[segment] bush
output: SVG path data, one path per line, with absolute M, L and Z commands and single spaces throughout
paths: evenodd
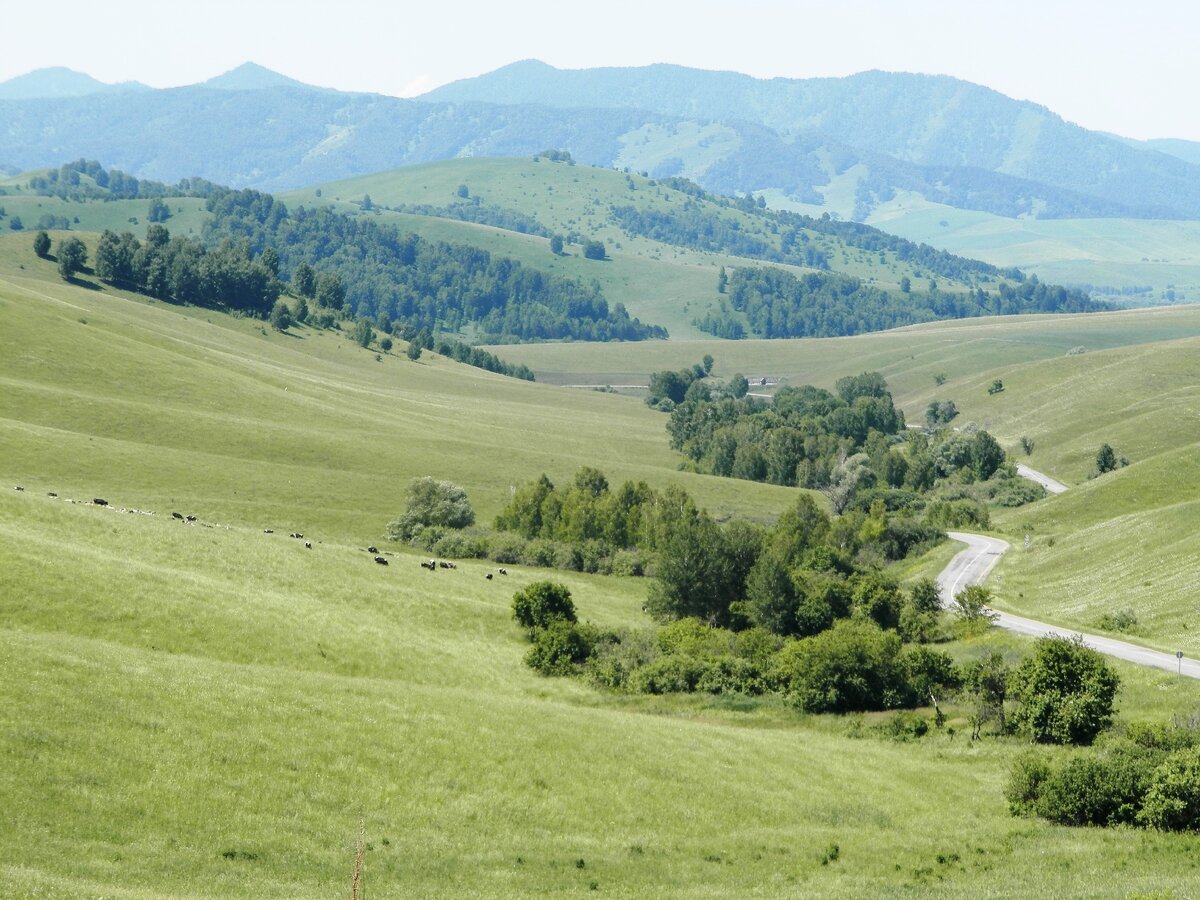
M 905 742 L 923 737 L 928 733 L 929 727 L 928 721 L 923 717 L 913 712 L 901 711 L 893 715 L 878 727 L 880 732 L 893 740 Z
M 796 705 L 809 712 L 840 712 L 888 709 L 903 705 L 909 693 L 901 659 L 901 642 L 896 634 L 884 632 L 871 622 L 842 620 L 823 633 L 788 644 L 777 656 L 772 677 Z
M 482 558 L 486 553 L 486 544 L 480 537 L 453 531 L 444 534 L 429 548 L 435 555 L 459 559 L 469 559 Z
M 1144 825 L 1162 830 L 1181 831 L 1200 831 L 1200 749 L 1192 748 L 1173 753 L 1153 771 L 1138 819 Z
M 522 561 L 526 565 L 542 567 L 553 567 L 555 562 L 557 547 L 555 542 L 545 539 L 534 539 L 527 543 L 523 552 Z
M 618 549 L 612 556 L 610 566 L 611 574 L 617 576 L 642 576 L 644 572 L 644 566 L 642 558 L 636 550 Z
M 439 526 L 445 528 L 461 529 L 474 523 L 475 515 L 464 489 L 448 481 L 440 481 L 427 476 L 413 479 L 409 485 L 405 512 L 388 526 L 388 535 L 391 540 L 409 541 L 421 526 Z
M 509 532 L 499 532 L 493 534 L 488 538 L 486 552 L 487 557 L 495 562 L 505 564 L 516 564 L 522 562 L 526 555 L 527 542 L 519 535 Z
M 576 673 L 591 654 L 592 646 L 585 631 L 566 619 L 558 619 L 536 633 L 532 646 L 525 658 L 525 663 L 543 675 L 552 676 L 564 676 Z
M 636 693 L 658 694 L 675 693 L 689 693 L 695 691 L 701 679 L 707 672 L 709 665 L 707 661 L 683 654 L 671 654 L 655 660 L 633 671 L 628 680 L 629 689 Z
M 574 605 L 568 588 L 560 583 L 545 581 L 531 583 L 523 590 L 516 593 L 513 599 L 514 618 L 523 626 L 531 630 L 548 628 L 551 624 L 561 621 L 572 623 L 577 621 Z
M 1051 767 L 1039 752 L 1027 751 L 1014 760 L 1004 792 L 1012 815 L 1031 815 L 1037 813 L 1037 804 L 1043 784 L 1051 774 Z
M 1098 627 L 1106 631 L 1125 632 L 1132 631 L 1138 624 L 1138 618 L 1135 612 L 1127 607 L 1110 613 L 1103 614 L 1097 621 Z
M 1015 723 L 1036 742 L 1087 744 L 1112 722 L 1114 698 L 1120 679 L 1100 654 L 1084 645 L 1081 640 L 1051 636 L 1037 640 L 1033 654 L 1025 659 L 1012 673 L 1011 695 L 1020 704 L 1013 718 Z

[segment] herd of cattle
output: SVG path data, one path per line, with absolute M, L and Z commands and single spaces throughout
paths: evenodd
M 131 508 L 113 506 L 104 498 L 94 498 L 90 501 L 61 498 L 56 492 L 50 491 L 47 496 L 53 499 L 61 499 L 70 504 L 86 504 L 109 509 L 113 511 L 153 516 L 156 512 Z M 197 515 L 172 512 L 172 519 L 177 520 L 186 525 L 200 525 L 207 528 L 229 528 L 229 526 L 218 526 L 207 523 L 199 522 Z M 421 567 L 433 572 L 440 568 L 450 570 L 458 568 L 455 563 L 443 560 L 432 559 L 420 562 Z M 389 561 L 376 546 L 368 546 L 365 551 L 372 555 L 375 563 L 385 566 L 389 565 Z M 304 533 L 292 531 L 288 536 L 293 539 L 304 540 L 305 549 L 313 550 L 312 542 L 304 539 Z M 507 575 L 507 569 L 501 567 L 496 570 L 500 575 Z M 24 486 L 16 485 L 13 489 L 18 492 L 25 492 Z M 275 529 L 265 528 L 263 534 L 273 534 Z M 487 572 L 485 576 L 487 580 L 493 580 L 493 572 Z M 399 558 L 399 554 L 383 551 L 388 556 Z

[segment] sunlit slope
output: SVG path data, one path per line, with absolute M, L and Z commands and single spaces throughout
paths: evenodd
M 731 714 L 657 716 L 609 705 L 578 682 L 541 679 L 520 663 L 526 645 L 508 613 L 511 591 L 543 573 L 514 569 L 507 579 L 484 580 L 482 563 L 430 574 L 405 555 L 382 568 L 356 547 L 329 541 L 306 551 L 299 541 L 246 528 L 207 528 L 5 490 L 0 496 L 0 647 L 6 660 L 0 676 L 0 785 L 7 811 L 0 829 L 0 892 L 8 896 L 323 897 L 346 892 L 353 841 L 361 826 L 368 841 L 366 882 L 373 896 L 573 896 L 599 890 L 621 897 L 905 896 L 937 883 L 945 896 L 1066 894 L 1087 883 L 1099 897 L 1176 886 L 1190 853 L 1187 839 L 1063 829 L 1009 817 L 1000 790 L 1015 745 L 938 737 L 918 746 L 844 736 L 841 724 L 758 727 Z M 636 623 L 642 583 L 565 574 L 584 617 L 604 624 Z M 1121 892 L 1110 892 L 1096 873 L 1120 868 Z
M 714 480 L 676 471 L 678 460 L 663 441 L 662 417 L 627 399 L 507 379 L 428 354 L 413 364 L 398 349 L 378 360 L 340 333 L 298 328 L 281 336 L 256 321 L 158 303 L 112 291 L 67 285 L 55 275 L 53 262 L 35 260 L 25 236 L 0 240 L 0 434 L 6 451 L 0 457 L 2 482 L 166 512 L 178 507 L 211 520 L 373 539 L 399 510 L 407 481 L 418 474 L 450 479 L 465 485 L 482 519 L 487 520 L 506 502 L 511 487 L 545 473 L 566 480 L 583 464 L 600 467 L 614 480 L 632 478 L 681 483 L 717 514 L 773 515 L 787 503 L 790 491 Z
M 491 348 L 506 359 L 529 365 L 542 380 L 563 383 L 646 383 L 651 371 L 694 364 L 706 353 L 715 357 L 715 373 L 723 378 L 736 372 L 796 384 L 812 383 L 831 388 L 838 377 L 865 371 L 882 371 L 897 398 L 912 416 L 931 393 L 958 401 L 964 395 L 960 385 L 971 379 L 990 381 L 1013 365 L 1065 357 L 1073 348 L 1099 349 L 1152 343 L 1200 335 L 1200 306 L 1080 315 L 994 317 L 933 323 L 878 333 L 831 339 L 733 341 L 712 340 L 686 344 L 556 345 L 510 345 Z M 946 374 L 947 383 L 938 388 L 933 377 Z
M 1200 222 L 1141 219 L 1010 218 L 934 204 L 908 192 L 899 192 L 895 199 L 878 207 L 867 222 L 891 233 L 1005 267 L 1014 265 L 1049 282 L 1096 285 L 1102 289 L 1152 288 L 1149 293 L 1130 294 L 1113 299 L 1142 303 L 1163 302 L 1167 290 L 1173 291 L 1177 299 L 1200 300 Z

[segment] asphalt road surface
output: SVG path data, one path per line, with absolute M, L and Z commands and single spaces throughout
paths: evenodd
M 1138 664 L 1162 669 L 1200 680 L 1200 661 L 1188 658 L 1178 659 L 1175 654 L 1157 651 L 1108 637 L 1079 632 L 1006 613 L 994 611 L 996 626 L 1032 637 L 1041 637 L 1053 634 L 1069 637 L 1080 636 L 1086 645 L 1102 653 Z M 941 593 L 943 605 L 948 605 L 955 594 L 971 584 L 981 583 L 1010 546 L 1000 539 L 962 532 L 948 532 L 950 539 L 967 544 L 967 548 L 956 555 L 938 577 L 937 582 Z
M 1068 490 L 1068 486 L 1063 484 L 1048 476 L 1023 464 L 1018 463 L 1016 467 L 1019 476 L 1040 484 L 1051 494 L 1060 494 Z

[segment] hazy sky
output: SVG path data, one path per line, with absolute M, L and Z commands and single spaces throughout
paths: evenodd
M 1081 126 L 1142 138 L 1177 137 L 1200 140 L 1200 106 L 1193 97 L 1200 80 L 1200 5 L 1186 0 L 1037 0 L 822 0 L 711 2 L 489 0 L 409 3 L 404 0 L 289 0 L 202 0 L 184 5 L 173 0 L 113 0 L 103 3 L 56 0 L 51 4 L 8 2 L 0 22 L 8 38 L 0 55 L 0 81 L 45 66 L 65 65 L 106 81 L 138 80 L 157 87 L 194 83 L 251 60 L 299 80 L 324 86 L 408 96 L 521 59 L 536 58 L 562 68 L 639 65 L 664 62 L 771 77 L 841 76 L 871 68 L 954 75 L 1048 107 Z

